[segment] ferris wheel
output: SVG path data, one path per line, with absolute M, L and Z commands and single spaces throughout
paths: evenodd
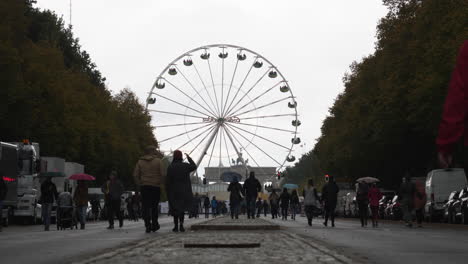
M 151 115 L 160 149 L 166 151 L 178 149 L 192 156 L 199 167 L 220 166 L 218 167 L 237 166 L 275 167 L 278 171 L 289 162 L 294 162 L 293 147 L 302 142 L 298 135 L 298 128 L 301 124 L 298 118 L 296 99 L 288 82 L 275 65 L 261 55 L 251 50 L 233 45 L 217 44 L 196 48 L 181 55 L 167 65 L 156 79 L 146 101 L 146 109 Z

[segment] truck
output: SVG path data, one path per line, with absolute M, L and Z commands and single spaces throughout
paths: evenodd
M 24 222 L 30 222 L 34 223 L 41 218 L 41 209 L 37 202 L 39 197 L 38 190 L 39 183 L 38 179 L 39 165 L 39 143 L 30 143 L 26 140 L 20 143 L 16 142 L 0 142 L 1 148 L 1 162 L 0 169 L 4 171 L 6 181 L 8 188 L 7 196 L 4 202 L 4 209 L 7 211 L 1 214 L 6 216 L 6 223 L 10 222 L 13 218 L 20 219 Z

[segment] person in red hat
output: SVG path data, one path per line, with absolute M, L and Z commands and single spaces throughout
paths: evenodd
M 460 50 L 454 70 L 452 74 L 447 96 L 446 96 L 442 118 L 439 128 L 438 136 L 436 142 L 438 150 L 438 157 L 441 167 L 447 168 L 451 165 L 453 158 L 453 153 L 454 145 L 464 136 L 464 165 L 465 173 L 467 176 L 468 158 L 468 85 L 468 41 L 465 41 Z

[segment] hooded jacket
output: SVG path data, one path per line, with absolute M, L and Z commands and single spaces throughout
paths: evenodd
M 142 186 L 146 185 L 159 187 L 163 185 L 164 183 L 167 171 L 166 167 L 159 157 L 155 155 L 143 155 L 138 161 L 135 167 L 133 175 L 136 184 Z

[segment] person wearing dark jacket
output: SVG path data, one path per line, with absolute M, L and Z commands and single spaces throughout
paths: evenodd
M 50 223 L 50 219 L 52 207 L 54 200 L 58 200 L 58 194 L 56 186 L 52 181 L 51 177 L 47 177 L 43 183 L 41 185 L 41 196 L 42 216 L 44 224 L 44 229 L 45 231 L 49 231 Z
M 176 150 L 173 155 L 173 161 L 169 166 L 167 172 L 167 191 L 170 209 L 174 219 L 174 225 L 173 232 L 177 232 L 179 231 L 184 232 L 185 230 L 183 225 L 184 221 L 184 212 L 190 210 L 193 202 L 193 196 L 190 178 L 190 174 L 197 169 L 197 166 L 187 153 L 185 154 L 189 163 L 183 162 L 182 151 Z
M 117 216 L 119 220 L 119 227 L 123 227 L 123 216 L 120 211 L 121 203 L 121 196 L 124 191 L 124 187 L 120 181 L 117 177 L 116 171 L 112 171 L 109 178 L 101 189 L 105 196 L 106 205 L 107 209 L 109 225 L 107 229 L 114 229 L 114 217 Z
M 80 223 L 80 229 L 85 229 L 86 217 L 88 205 L 88 186 L 87 186 L 85 181 L 80 180 L 76 189 L 73 196 L 73 200 L 76 207 Z
M 241 184 L 239 183 L 237 178 L 235 178 L 229 185 L 227 190 L 230 192 L 230 204 L 231 218 L 234 219 L 238 219 L 241 200 L 242 200 L 242 195 L 243 189 Z
M 409 176 L 408 175 L 402 178 L 402 183 L 398 192 L 398 197 L 400 201 L 403 213 L 403 219 L 408 227 L 412 227 L 412 215 L 414 200 L 415 190 L 415 186 L 411 181 Z
M 454 147 L 458 141 L 464 138 L 464 163 L 465 175 L 468 175 L 468 90 L 468 40 L 465 40 L 460 50 L 451 78 L 447 95 L 445 101 L 442 117 L 439 128 L 438 135 L 436 142 L 438 151 L 438 157 L 440 164 L 443 168 L 447 168 L 451 166 Z
M 263 205 L 262 200 L 261 198 L 258 198 L 258 201 L 256 203 L 256 208 L 257 212 L 256 217 L 258 218 L 260 217 Z
M 279 197 L 281 210 L 282 220 L 287 220 L 289 204 L 290 202 L 290 195 L 285 187 L 284 189 L 283 187 L 283 191 Z
M 269 205 L 266 199 L 264 200 L 263 201 L 263 207 L 264 217 L 266 217 L 268 212 L 269 206 Z
M 8 188 L 3 178 L 4 177 L 3 172 L 0 172 L 0 232 L 2 231 L 3 223 L 3 214 L 2 216 L 3 210 L 3 202 L 6 197 L 8 190 Z
M 255 172 L 251 171 L 249 177 L 244 183 L 243 187 L 245 195 L 246 195 L 247 211 L 248 218 L 255 218 L 255 205 L 257 198 L 258 194 L 262 189 L 262 187 L 259 181 L 255 177 Z
M 205 218 L 209 218 L 209 211 L 210 205 L 210 201 L 209 197 L 205 197 L 204 200 L 203 204 L 204 206 Z
M 145 150 L 145 155 L 139 158 L 134 170 L 133 175 L 135 182 L 139 187 L 141 192 L 143 216 L 145 225 L 146 233 L 154 232 L 160 229 L 160 226 L 158 222 L 158 208 L 160 199 L 161 187 L 165 179 L 167 171 L 166 167 L 161 160 L 160 155 L 157 151 L 156 147 L 152 146 L 148 146 Z
M 291 209 L 291 219 L 294 220 L 297 212 L 300 207 L 299 196 L 298 198 L 297 190 L 293 190 L 292 194 L 291 195 L 290 203 Z
M 328 182 L 323 186 L 322 191 L 322 202 L 324 203 L 325 217 L 324 226 L 328 226 L 328 219 L 330 218 L 332 225 L 332 227 L 335 227 L 334 221 L 335 217 L 335 211 L 337 203 L 337 197 L 339 190 L 339 188 L 334 180 L 334 176 L 329 176 L 328 178 Z
M 359 214 L 361 223 L 361 227 L 363 227 L 367 226 L 368 214 L 368 206 L 369 202 L 368 197 L 369 188 L 367 183 L 362 182 L 358 182 L 360 183 L 357 183 L 356 198 L 358 205 Z

